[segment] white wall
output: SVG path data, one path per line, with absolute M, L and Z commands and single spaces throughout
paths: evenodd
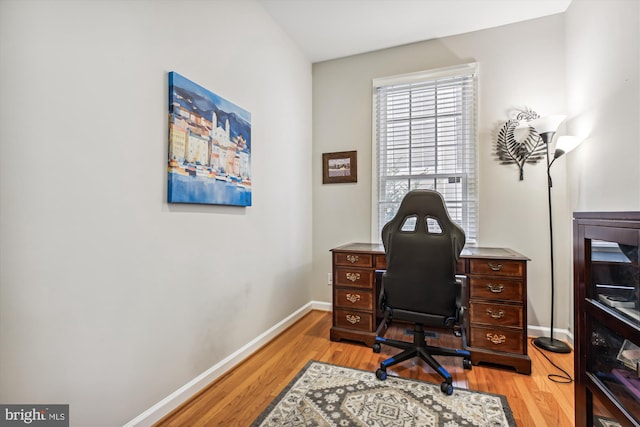
M 251 1 L 34 1 L 2 0 L 0 10 L 0 403 L 70 403 L 72 426 L 115 426 L 130 420 L 311 300 L 307 283 L 311 262 L 311 65 L 257 2 Z M 252 113 L 253 206 L 249 208 L 166 204 L 168 71 L 176 71 Z
M 574 0 L 565 13 L 566 37 L 567 104 L 569 117 L 566 125 L 568 133 L 585 138 L 581 145 L 567 157 L 568 202 L 572 211 L 640 211 L 640 71 L 640 3 L 636 0 L 602 0 L 596 1 Z
M 633 0 L 592 1 L 574 0 L 566 13 L 567 100 L 570 117 L 567 127 L 570 132 L 587 138 L 569 158 L 569 177 L 571 184 L 571 207 L 577 211 L 591 211 L 640 210 L 640 93 L 640 2 Z
M 313 280 L 312 299 L 331 301 L 331 292 L 325 281 L 331 267 L 330 248 L 352 241 L 370 241 L 371 183 L 371 80 L 375 78 L 473 62 L 479 62 L 479 197 L 480 203 L 479 246 L 506 246 L 524 254 L 531 259 L 528 270 L 528 294 L 529 324 L 548 327 L 550 320 L 550 274 L 546 166 L 542 163 L 525 166 L 524 181 L 519 181 L 517 167 L 500 165 L 495 158 L 496 132 L 517 108 L 530 107 L 542 115 L 565 112 L 564 15 L 556 15 L 482 31 L 423 42 L 320 63 L 313 64 L 313 211 Z M 570 214 L 563 180 L 558 178 L 554 186 L 554 216 L 557 284 L 561 290 L 555 298 L 559 307 L 556 328 L 566 329 L 572 317 L 568 291 L 572 284 L 571 273 Z M 358 184 L 322 185 L 321 153 L 346 150 L 358 150 Z M 554 176 L 564 174 L 564 161 L 554 165 Z

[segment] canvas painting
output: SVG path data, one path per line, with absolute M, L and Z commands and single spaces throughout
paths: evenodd
M 168 168 L 168 203 L 217 204 L 221 205 L 252 206 L 251 158 L 251 114 L 245 110 L 175 72 L 169 72 L 169 145 Z

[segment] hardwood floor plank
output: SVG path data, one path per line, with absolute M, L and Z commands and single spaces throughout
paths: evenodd
M 375 372 L 381 361 L 400 351 L 384 345 L 380 354 L 374 353 L 370 348 L 360 344 L 347 342 L 333 342 L 328 339 L 332 321 L 331 312 L 313 311 L 233 369 L 218 379 L 158 423 L 155 427 L 214 426 L 248 426 L 273 400 L 305 365 L 310 360 L 314 360 Z M 455 387 L 506 395 L 518 427 L 552 427 L 573 425 L 574 403 L 573 384 L 559 384 L 547 379 L 548 374 L 558 372 L 529 341 L 529 354 L 532 360 L 532 375 L 522 375 L 510 370 L 475 365 L 472 370 L 463 370 L 461 358 L 437 358 L 453 376 Z M 426 381 L 438 384 L 443 381 L 430 367 L 420 360 L 414 359 L 388 369 L 389 374 Z M 573 354 L 561 354 L 546 353 L 551 360 L 573 375 Z M 460 347 L 460 340 L 452 335 L 443 333 L 435 341 L 451 347 Z M 386 337 L 407 340 L 411 340 L 402 327 L 391 326 Z

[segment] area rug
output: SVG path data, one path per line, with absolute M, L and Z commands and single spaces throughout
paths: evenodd
M 374 373 L 314 361 L 310 361 L 274 401 L 254 422 L 252 426 L 282 427 L 287 426 L 333 426 L 337 427 L 356 426 L 369 427 L 430 426 L 453 427 L 489 426 L 493 427 L 516 426 L 505 396 L 470 391 L 456 388 L 451 397 L 442 393 L 438 384 L 389 376 L 383 381 L 377 379 Z

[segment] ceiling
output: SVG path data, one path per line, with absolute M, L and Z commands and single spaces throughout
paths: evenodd
M 318 62 L 415 42 L 475 31 L 564 12 L 572 0 L 259 0 L 270 15 L 298 45 L 311 62 Z

